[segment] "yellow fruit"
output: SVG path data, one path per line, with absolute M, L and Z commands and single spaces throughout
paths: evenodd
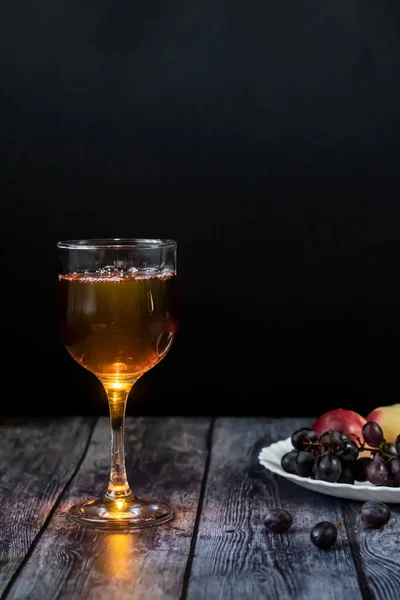
M 394 443 L 397 437 L 400 433 L 400 404 L 396 404 L 379 407 L 370 412 L 366 418 L 367 421 L 373 421 L 379 424 L 382 429 L 385 438 L 388 443 Z

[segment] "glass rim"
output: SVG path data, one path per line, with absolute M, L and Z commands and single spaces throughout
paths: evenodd
M 138 249 L 142 250 L 164 248 L 172 248 L 177 246 L 176 241 L 171 239 L 153 238 L 95 238 L 93 239 L 72 240 L 58 241 L 56 245 L 58 249 L 79 250 L 93 250 L 106 248 L 109 249 Z

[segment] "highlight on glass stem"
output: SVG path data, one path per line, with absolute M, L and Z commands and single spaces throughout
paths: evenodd
M 110 411 L 111 435 L 111 465 L 108 486 L 103 496 L 72 507 L 69 513 L 70 518 L 83 524 L 104 529 L 130 530 L 155 525 L 169 521 L 173 516 L 173 509 L 165 502 L 138 498 L 128 482 L 124 454 L 124 418 L 128 397 L 136 381 L 165 357 L 172 344 L 178 325 L 176 269 L 177 243 L 172 240 L 162 239 L 115 238 L 62 241 L 57 243 L 60 265 L 58 278 L 57 317 L 60 339 L 74 360 L 99 378 L 106 392 Z

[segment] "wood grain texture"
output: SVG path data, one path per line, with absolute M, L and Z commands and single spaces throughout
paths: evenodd
M 358 600 L 362 598 L 358 584 L 356 571 L 344 527 L 340 533 L 336 547 L 326 553 L 318 549 L 310 542 L 310 530 L 315 523 L 325 520 L 337 522 L 342 515 L 340 500 L 310 492 L 269 472 L 258 463 L 258 454 L 262 446 L 286 437 L 296 428 L 309 424 L 304 420 L 280 420 L 223 418 L 217 420 L 214 431 L 211 459 L 187 595 L 188 600 L 259 600 L 338 600 Z M 294 521 L 291 530 L 285 534 L 264 533 L 263 520 L 266 508 L 281 507 L 290 511 Z
M 207 441 L 210 419 L 183 418 L 127 419 L 126 438 L 127 470 L 132 487 L 137 495 L 167 500 L 174 505 L 177 515 L 174 521 L 162 526 L 126 534 L 101 532 L 79 527 L 66 519 L 65 514 L 71 505 L 104 492 L 108 479 L 110 434 L 108 420 L 101 417 L 93 434 L 91 445 L 78 473 L 10 592 L 9 599 L 50 600 L 56 598 L 110 600 L 114 598 L 136 600 L 175 600 L 180 597 L 191 544 L 192 534 L 208 451 Z
M 0 593 L 3 593 L 44 525 L 47 518 L 78 465 L 84 454 L 94 421 L 90 418 L 75 417 L 60 420 L 10 419 L 0 425 L 0 522 L 1 526 L 0 549 Z
M 360 511 L 363 503 L 351 503 L 342 501 L 345 525 L 359 578 L 359 583 L 365 600 L 399 600 L 400 596 L 400 506 L 391 504 L 390 509 L 392 514 L 389 523 L 383 528 L 379 530 L 367 530 L 360 524 Z

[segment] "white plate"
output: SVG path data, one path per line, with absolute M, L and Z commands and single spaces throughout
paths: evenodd
M 259 455 L 259 460 L 262 465 L 269 470 L 295 483 L 300 486 L 313 491 L 336 497 L 360 501 L 369 501 L 367 500 L 381 501 L 387 503 L 400 503 L 400 488 L 392 488 L 384 486 L 375 486 L 367 482 L 356 482 L 354 485 L 341 483 L 331 483 L 309 478 L 303 478 L 297 475 L 288 473 L 281 468 L 281 457 L 287 452 L 293 449 L 290 437 L 262 449 Z

